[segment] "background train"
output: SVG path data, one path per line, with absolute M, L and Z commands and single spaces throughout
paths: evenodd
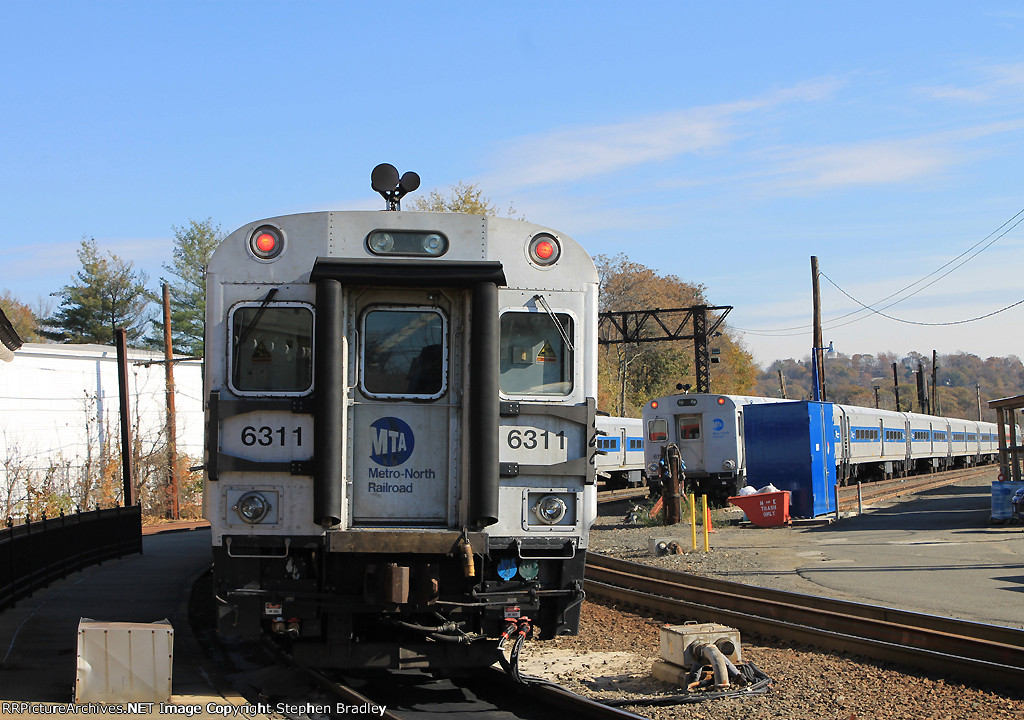
M 642 419 L 609 416 L 599 414 L 596 419 L 597 437 L 596 447 L 598 451 L 595 464 L 600 484 L 606 489 L 615 489 L 642 486 L 646 480 L 643 428 Z
M 998 426 L 992 423 L 832 404 L 837 481 L 841 484 L 992 462 L 998 455 Z M 679 447 L 688 481 L 702 494 L 707 494 L 719 500 L 737 493 L 748 482 L 744 442 L 744 408 L 752 404 L 788 402 L 777 398 L 705 394 L 678 394 L 655 399 L 644 406 L 643 419 L 646 430 L 645 455 L 649 476 L 659 472 L 662 447 L 672 442 Z
M 525 222 L 469 215 L 401 212 L 316 212 L 252 222 L 229 235 L 215 252 L 208 270 L 205 381 L 208 424 L 204 505 L 212 536 L 219 633 L 251 637 L 276 633 L 302 662 L 335 667 L 408 667 L 490 665 L 496 658 L 498 638 L 509 627 L 548 637 L 577 631 L 589 529 L 596 515 L 597 274 L 591 258 L 569 236 Z

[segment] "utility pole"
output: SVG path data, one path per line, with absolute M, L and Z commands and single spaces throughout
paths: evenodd
M 169 508 L 171 515 L 171 519 L 179 520 L 179 488 L 178 467 L 176 447 L 176 428 L 175 387 L 173 373 L 173 345 L 171 327 L 171 319 L 169 285 L 165 282 L 162 287 L 163 295 L 163 313 L 165 357 L 166 428 L 169 476 Z
M 779 382 L 781 395 L 782 399 L 788 399 L 786 385 L 785 376 L 783 370 L 780 368 L 778 371 Z
M 124 507 L 134 505 L 133 490 L 133 461 L 132 456 L 133 442 L 131 429 L 127 359 L 126 331 L 122 328 L 115 328 L 115 335 L 117 355 L 121 440 L 123 498 Z
M 919 365 L 918 369 L 915 373 L 918 395 L 918 405 L 922 413 L 930 414 L 926 386 L 926 381 L 924 373 L 923 365 L 919 360 Z
M 811 256 L 813 315 L 813 335 L 812 360 L 816 365 L 818 388 L 816 388 L 818 396 L 821 401 L 826 401 L 824 368 L 823 357 L 819 356 L 819 349 L 823 348 L 821 321 L 818 260 L 817 256 Z
M 937 381 L 937 371 L 938 367 L 937 362 L 937 352 L 933 349 L 932 358 L 932 383 L 933 413 L 935 415 L 941 415 L 941 405 L 939 399 Z
M 897 372 L 897 363 L 892 363 L 893 379 L 894 383 L 895 407 L 896 412 L 901 412 L 898 377 Z
M 978 420 L 981 421 L 982 419 L 982 409 L 980 393 L 980 384 L 976 384 L 977 407 L 978 413 Z

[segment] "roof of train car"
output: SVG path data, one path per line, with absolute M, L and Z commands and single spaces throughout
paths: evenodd
M 585 285 L 597 283 L 597 271 L 592 259 L 576 241 L 564 233 L 525 221 L 459 213 L 440 213 L 401 211 L 323 211 L 274 217 L 248 223 L 227 236 L 211 257 L 209 273 L 230 275 L 233 281 L 272 284 L 307 283 L 316 258 L 373 259 L 396 266 L 409 263 L 462 261 L 466 262 L 497 261 L 502 263 L 508 287 L 543 289 L 539 285 L 554 289 L 580 289 Z M 376 256 L 366 248 L 366 237 L 374 230 L 439 232 L 448 238 L 450 248 L 440 257 Z M 263 224 L 281 228 L 285 237 L 285 250 L 272 261 L 256 259 L 247 249 L 250 235 Z M 539 232 L 554 236 L 562 250 L 560 260 L 547 267 L 531 266 L 527 259 L 527 245 Z M 488 232 L 500 233 L 502 242 L 487 242 Z M 302 237 L 302 245 L 295 240 Z

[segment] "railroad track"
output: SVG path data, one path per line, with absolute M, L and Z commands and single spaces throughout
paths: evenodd
M 744 585 L 625 561 L 595 553 L 588 553 L 585 586 L 588 598 L 635 609 L 659 618 L 724 623 L 745 632 L 811 645 L 835 652 L 846 651 L 935 673 L 984 683 L 1019 688 L 1024 680 L 1024 631 L 1015 629 Z
M 598 497 L 597 501 L 599 505 L 605 503 L 616 502 L 628 499 L 645 498 L 649 495 L 650 491 L 647 487 L 639 487 L 637 488 L 628 488 L 598 492 Z
M 984 466 L 947 471 L 935 474 L 911 476 L 882 481 L 878 481 L 859 484 L 861 502 L 874 502 L 948 485 L 967 479 L 971 479 L 994 472 L 993 466 Z M 852 510 L 858 506 L 858 485 L 839 487 L 839 510 Z
M 503 671 L 493 668 L 482 669 L 462 676 L 439 676 L 429 672 L 411 673 L 395 673 L 384 671 L 362 674 L 356 678 L 337 679 L 325 672 L 308 668 L 300 668 L 331 702 L 320 700 L 321 706 L 376 707 L 382 709 L 373 715 L 391 720 L 426 720 L 435 716 L 440 720 L 453 716 L 472 717 L 476 720 L 561 720 L 578 717 L 599 720 L 644 720 L 643 716 L 615 707 L 611 707 L 568 691 L 560 686 L 538 678 L 526 678 L 527 684 L 516 683 Z M 292 703 L 296 710 L 308 711 L 310 702 Z M 286 713 L 299 720 L 306 712 Z

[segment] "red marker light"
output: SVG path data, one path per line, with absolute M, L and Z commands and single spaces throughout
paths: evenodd
M 549 266 L 554 264 L 560 258 L 560 246 L 557 241 L 553 236 L 546 234 L 542 234 L 534 237 L 529 244 L 528 251 L 531 260 L 538 265 L 543 266 Z
M 273 226 L 266 225 L 258 228 L 250 235 L 249 246 L 250 250 L 255 257 L 261 260 L 271 260 L 281 255 L 284 248 L 284 237 L 281 231 Z
M 720 405 L 724 405 L 726 401 L 726 399 L 722 397 L 720 397 L 717 399 L 717 403 Z
M 276 238 L 272 235 L 268 233 L 262 233 L 256 238 L 255 243 L 256 249 L 265 254 L 269 254 L 272 253 L 276 245 Z
M 659 404 L 657 400 L 653 401 L 652 400 L 651 405 L 652 409 L 657 409 L 659 406 Z

